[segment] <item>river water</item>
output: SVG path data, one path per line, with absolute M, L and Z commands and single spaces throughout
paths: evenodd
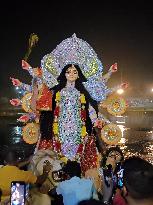
M 12 148 L 16 150 L 21 158 L 23 159 L 29 156 L 34 152 L 35 146 L 36 145 L 30 145 L 25 143 L 22 138 L 21 134 L 23 125 L 22 124 L 17 122 L 17 118 L 20 117 L 15 115 L 16 116 L 8 116 L 0 117 L 0 156 L 1 156 L 5 155 L 5 151 L 9 149 L 7 148 Z
M 131 114 L 131 113 L 122 117 L 121 116 L 117 117 L 112 117 L 111 121 L 118 124 L 118 125 L 122 131 L 122 137 L 120 142 L 120 146 L 126 156 L 133 155 L 139 155 L 145 158 L 151 162 L 152 164 L 153 162 L 153 112 L 148 113 L 138 114 Z M 27 157 L 33 153 L 35 148 L 35 145 L 30 145 L 25 143 L 22 138 L 21 136 L 22 128 L 23 125 L 17 122 L 16 119 L 19 117 L 15 115 L 16 116 L 8 116 L 0 117 L 0 153 L 5 153 L 5 151 L 8 147 L 10 148 L 12 147 L 17 150 L 21 158 L 23 158 Z

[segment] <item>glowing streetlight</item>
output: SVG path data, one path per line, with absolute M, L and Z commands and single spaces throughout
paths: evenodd
M 124 90 L 120 88 L 120 89 L 117 90 L 117 93 L 120 94 L 120 95 L 124 93 Z

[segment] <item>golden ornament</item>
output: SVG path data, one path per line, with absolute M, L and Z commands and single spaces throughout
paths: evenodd
M 40 134 L 39 131 L 39 124 L 35 123 L 28 123 L 27 125 L 23 127 L 22 133 L 23 139 L 26 143 L 30 144 L 34 144 L 38 141 L 39 135 Z
M 25 94 L 21 100 L 22 104 L 21 102 L 22 107 L 25 112 L 32 112 L 31 105 L 31 103 L 32 93 L 27 93 L 26 96 Z
M 111 123 L 106 125 L 102 128 L 101 133 L 101 137 L 104 142 L 111 145 L 115 145 L 121 140 L 122 134 L 121 130 L 120 129 L 116 124 Z
M 108 96 L 107 103 L 107 111 L 111 114 L 115 116 L 119 115 L 123 115 L 121 114 L 125 113 L 127 107 L 127 103 L 126 102 L 121 96 L 114 95 L 109 97 Z

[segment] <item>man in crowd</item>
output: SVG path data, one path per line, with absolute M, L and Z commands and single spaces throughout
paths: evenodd
M 51 166 L 49 162 L 46 162 L 43 167 L 43 174 L 37 177 L 30 171 L 24 171 L 19 169 L 17 165 L 18 165 L 18 159 L 16 153 L 13 151 L 9 151 L 6 155 L 4 161 L 5 159 L 5 166 L 1 167 L 0 170 L 0 188 L 2 191 L 2 201 L 8 198 L 9 198 L 10 193 L 11 183 L 13 181 L 24 181 L 25 183 L 36 184 L 40 186 L 41 186 L 48 176 L 49 171 L 50 173 L 51 167 Z
M 56 189 L 57 194 L 61 194 L 63 197 L 63 201 L 64 205 L 75 205 L 80 201 L 89 199 L 93 197 L 96 198 L 98 198 L 96 194 L 96 193 L 93 182 L 92 180 L 88 179 L 81 178 L 81 169 L 80 164 L 75 161 L 68 161 L 63 170 L 67 176 L 67 180 L 64 181 L 59 183 L 58 187 Z
M 125 161 L 124 166 L 123 185 L 124 183 L 123 192 L 124 197 L 126 200 L 128 205 L 153 205 L 153 165 L 146 161 L 140 158 L 136 157 L 132 157 L 126 160 Z
M 113 200 L 112 204 L 115 205 L 127 205 L 125 204 L 132 205 L 153 205 L 153 165 L 146 161 L 138 157 L 130 157 L 130 158 L 126 160 L 123 164 L 124 171 L 123 172 L 123 187 L 119 192 L 119 189 L 116 190 L 116 194 L 113 198 Z M 111 193 L 112 189 L 113 190 L 111 186 L 105 186 L 105 182 L 103 185 L 103 189 L 104 195 L 109 196 L 109 192 Z

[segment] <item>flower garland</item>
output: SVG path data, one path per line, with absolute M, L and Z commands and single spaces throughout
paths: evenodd
M 83 138 L 85 137 L 87 133 L 86 132 L 86 128 L 85 124 L 86 120 L 86 112 L 85 108 L 86 100 L 84 94 L 81 94 L 80 98 L 81 104 L 81 118 L 82 122 L 81 135 Z

